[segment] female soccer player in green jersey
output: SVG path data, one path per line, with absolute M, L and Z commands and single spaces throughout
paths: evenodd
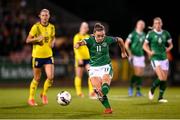
M 132 77 L 130 81 L 130 86 L 128 90 L 128 92 L 129 96 L 133 96 L 133 89 L 135 83 L 136 85 L 136 96 L 142 96 L 141 92 L 140 91 L 141 86 L 142 82 L 142 76 L 144 72 L 145 63 L 144 60 L 145 60 L 143 48 L 142 48 L 145 38 L 145 33 L 143 31 L 145 27 L 145 22 L 142 20 L 138 20 L 136 24 L 136 28 L 129 34 L 127 40 L 126 38 L 125 46 L 127 50 L 129 55 L 129 59 L 133 66 L 134 71 L 134 75 Z
M 112 68 L 111 61 L 109 54 L 109 46 L 114 43 L 117 43 L 120 47 L 122 52 L 121 54 L 123 58 L 127 57 L 127 56 L 123 40 L 121 38 L 117 37 L 110 37 L 105 35 L 105 29 L 103 25 L 99 23 L 96 23 L 94 27 L 93 36 L 90 36 L 90 38 L 82 40 L 83 41 L 77 42 L 77 44 L 73 47 L 77 48 L 81 47 L 79 46 L 87 45 L 90 55 L 90 63 L 89 76 L 92 84 L 99 99 L 105 108 L 104 114 L 111 114 L 112 112 L 112 110 L 107 97 L 108 92 L 109 92 L 111 80 L 113 76 L 113 72 Z
M 152 66 L 157 75 L 157 79 L 153 81 L 153 83 L 149 92 L 149 99 L 152 100 L 154 96 L 155 89 L 159 86 L 160 89 L 158 101 L 161 102 L 169 102 L 165 99 L 163 99 L 163 95 L 165 90 L 167 86 L 167 81 L 169 66 L 169 62 L 167 58 L 167 52 L 169 52 L 173 47 L 172 39 L 168 31 L 162 29 L 162 24 L 163 26 L 162 20 L 160 17 L 156 17 L 153 21 L 153 30 L 149 31 L 146 37 L 146 39 L 144 43 L 143 48 L 147 53 L 149 56 L 150 57 Z M 165 45 L 168 44 L 168 46 Z

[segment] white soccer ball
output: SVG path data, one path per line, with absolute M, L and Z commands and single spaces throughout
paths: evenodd
M 66 91 L 63 91 L 57 94 L 57 96 L 56 101 L 57 99 L 57 103 L 63 106 L 69 105 L 69 104 L 71 101 L 71 94 L 70 93 Z

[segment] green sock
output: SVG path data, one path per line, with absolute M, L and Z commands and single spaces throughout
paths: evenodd
M 135 81 L 136 83 L 136 78 L 138 78 L 134 75 L 133 75 L 130 81 L 130 87 L 133 88 Z
M 159 89 L 160 87 L 159 98 L 157 99 L 163 99 L 163 95 L 167 86 L 167 82 L 166 81 L 162 81 L 161 80 L 160 85 Z
M 142 77 L 141 76 L 137 76 L 138 79 L 136 81 L 136 86 L 137 84 L 136 88 L 137 92 L 138 90 L 139 92 L 142 85 Z
M 110 87 L 107 83 L 104 83 L 102 86 L 102 91 L 103 95 L 107 95 L 109 91 Z
M 101 102 L 105 108 L 111 108 L 110 104 L 109 103 L 108 99 L 106 95 L 104 95 L 102 100 L 101 101 Z
M 159 86 L 161 81 L 157 78 L 157 79 L 154 80 L 152 86 L 151 87 L 151 91 L 153 95 L 154 93 L 154 92 L 157 86 Z

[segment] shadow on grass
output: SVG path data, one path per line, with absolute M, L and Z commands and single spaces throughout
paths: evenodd
M 134 104 L 132 105 L 137 105 L 140 106 L 138 105 L 146 106 L 159 105 L 163 103 L 155 102 L 143 102 L 145 103 L 140 103 Z
M 22 105 L 16 105 L 10 106 L 0 107 L 0 109 L 13 109 L 22 108 L 26 108 L 30 106 L 28 104 L 24 104 Z
M 73 114 L 70 114 L 65 117 L 67 119 L 75 119 L 73 118 L 78 119 L 88 119 L 99 116 L 100 114 L 100 113 L 93 111 L 87 111 L 85 112 L 83 111 L 79 111 Z

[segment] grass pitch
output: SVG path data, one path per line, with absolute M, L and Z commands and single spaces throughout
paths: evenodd
M 104 109 L 98 100 L 92 100 L 88 98 L 88 92 L 85 87 L 83 90 L 85 94 L 85 98 L 80 98 L 75 95 L 74 88 L 51 88 L 48 93 L 49 103 L 48 105 L 42 105 L 41 100 L 39 96 L 41 88 L 38 88 L 36 95 L 36 101 L 40 104 L 36 107 L 31 107 L 27 105 L 27 101 L 29 90 L 28 88 L 8 88 L 0 89 L 0 118 L 3 119 L 22 119 L 20 118 L 27 119 L 35 118 L 42 119 L 99 119 L 122 119 L 126 118 L 131 119 L 139 119 L 141 118 L 146 119 L 150 118 L 151 119 L 169 119 L 180 118 L 180 88 L 168 88 L 165 93 L 165 98 L 167 98 L 169 102 L 167 103 L 157 103 L 157 99 L 159 92 L 158 88 L 155 93 L 155 98 L 153 101 L 149 101 L 147 95 L 149 88 L 143 88 L 142 91 L 145 96 L 143 97 L 127 97 L 127 88 L 118 87 L 120 88 L 115 87 L 114 89 L 112 86 L 109 94 L 109 98 L 111 105 L 113 109 L 113 114 L 105 115 L 103 113 Z M 57 104 L 56 100 L 56 96 L 58 92 L 63 91 L 61 90 L 66 90 L 70 92 L 72 96 L 72 102 L 67 106 L 61 106 Z

